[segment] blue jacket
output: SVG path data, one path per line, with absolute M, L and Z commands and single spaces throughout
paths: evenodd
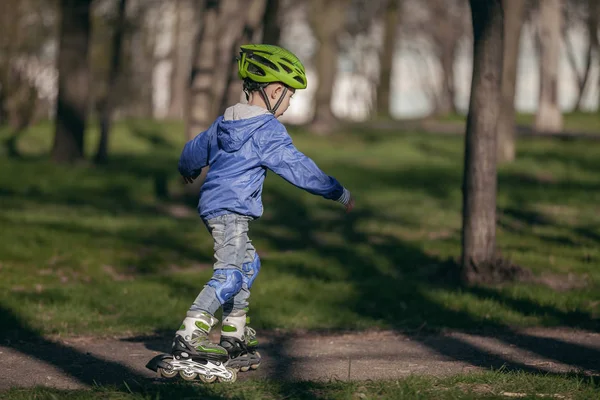
M 272 114 L 263 114 L 251 118 L 236 120 L 225 120 L 221 115 L 208 130 L 199 134 L 185 145 L 180 158 L 178 168 L 182 176 L 195 177 L 199 175 L 202 168 L 209 166 L 208 173 L 201 189 L 198 210 L 201 217 L 205 220 L 224 214 L 233 213 L 259 218 L 263 211 L 261 193 L 268 168 L 292 184 L 311 193 L 328 199 L 346 202 L 346 192 L 338 180 L 323 173 L 311 159 L 296 149 L 284 126 Z

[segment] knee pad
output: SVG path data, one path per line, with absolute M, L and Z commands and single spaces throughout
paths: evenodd
M 248 289 L 250 289 L 260 270 L 261 266 L 260 259 L 257 253 L 253 261 L 248 263 L 243 264 L 242 269 L 244 274 L 242 282 L 246 284 Z
M 218 269 L 214 271 L 213 276 L 207 284 L 215 290 L 217 298 L 222 305 L 224 304 L 240 291 L 243 283 L 243 275 L 238 269 Z

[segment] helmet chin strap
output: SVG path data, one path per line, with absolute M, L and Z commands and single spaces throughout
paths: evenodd
M 275 105 L 275 106 L 271 108 L 270 102 L 266 93 L 263 87 L 260 87 L 259 91 L 267 107 L 268 111 L 272 113 L 274 115 L 284 99 L 288 90 L 286 86 L 285 88 L 285 85 L 282 93 Z

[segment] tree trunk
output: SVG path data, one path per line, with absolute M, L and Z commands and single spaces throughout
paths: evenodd
M 463 190 L 462 272 L 462 278 L 467 284 L 471 284 L 488 280 L 493 273 L 495 267 L 496 199 L 497 183 L 496 166 L 496 127 L 500 111 L 501 85 L 503 46 L 503 12 L 501 0 L 470 0 L 474 36 L 473 53 L 473 70 L 471 92 L 465 142 Z
M 216 65 L 219 67 L 215 69 L 212 80 L 212 113 L 216 118 L 221 111 L 223 104 L 227 102 L 228 89 L 231 73 L 231 65 L 235 58 L 237 52 L 235 48 L 235 44 L 242 34 L 244 27 L 249 4 L 253 2 L 246 0 L 221 0 L 219 10 L 219 29 L 220 33 L 217 43 L 217 58 Z
M 17 7 L 15 7 L 15 1 L 0 1 L 0 53 L 2 56 L 0 59 L 0 126 L 6 125 L 9 120 L 8 102 L 11 95 L 9 87 L 11 84 L 11 61 L 15 59 L 16 51 L 20 43 L 19 39 L 23 31 L 20 25 L 20 16 L 16 15 Z
M 74 162 L 84 158 L 84 137 L 89 99 L 89 76 L 88 55 L 91 21 L 90 22 L 91 0 L 61 0 L 60 7 L 62 16 L 60 32 L 58 63 L 58 92 L 54 142 L 52 152 L 52 157 L 55 162 Z
M 387 118 L 391 118 L 391 110 L 390 106 L 391 98 L 392 73 L 394 57 L 395 57 L 396 36 L 398 31 L 399 15 L 399 9 L 398 0 L 388 0 L 384 20 L 384 40 L 383 47 L 380 54 L 380 77 L 377 88 L 377 96 L 376 100 L 377 116 Z
M 600 22 L 600 3 L 596 0 L 588 0 L 588 9 L 589 15 L 588 24 L 589 40 L 594 43 L 595 48 L 598 61 L 598 67 L 600 67 L 600 39 L 598 30 Z M 600 114 L 600 77 L 598 80 L 598 99 L 597 110 Z
M 117 19 L 112 38 L 111 60 L 106 95 L 100 111 L 100 137 L 96 154 L 94 161 L 98 164 L 107 162 L 108 158 L 108 148 L 109 138 L 112 121 L 112 116 L 117 96 L 116 90 L 117 88 L 117 83 L 121 68 L 123 38 L 125 29 L 126 9 L 127 0 L 119 0 Z
M 11 88 L 6 87 L 10 96 L 6 103 L 9 126 L 11 132 L 4 142 L 5 147 L 9 156 L 14 157 L 19 157 L 18 143 L 26 128 L 31 125 L 35 117 L 36 109 L 38 102 L 38 92 L 36 87 L 28 81 L 27 77 L 20 71 L 11 68 L 9 75 L 9 80 Z
M 458 0 L 428 0 L 426 3 L 429 10 L 429 18 L 428 20 L 429 26 L 425 29 L 430 30 L 432 39 L 439 62 L 440 68 L 440 88 L 434 93 L 435 105 L 434 114 L 441 115 L 445 115 L 457 112 L 455 93 L 455 83 L 454 66 L 456 54 L 460 40 L 466 32 L 464 25 L 469 22 L 463 20 L 463 16 L 467 11 L 462 1 Z
M 242 28 L 239 32 L 239 36 L 234 40 L 232 48 L 226 47 L 223 49 L 230 54 L 230 63 L 228 69 L 231 71 L 227 80 L 226 91 L 222 97 L 221 105 L 217 115 L 222 115 L 227 107 L 239 102 L 242 94 L 242 83 L 238 76 L 238 69 L 236 57 L 241 45 L 247 43 L 260 41 L 260 29 L 265 17 L 266 9 L 266 0 L 252 0 L 248 6 L 246 3 L 246 13 L 239 13 L 245 17 L 245 21 L 241 22 L 240 27 Z
M 6 95 L 4 90 L 0 90 L 0 127 L 2 127 L 7 124 L 8 116 L 5 103 L 6 103 Z
M 220 4 L 220 0 L 207 0 L 202 11 L 202 24 L 195 42 L 195 53 L 191 73 L 191 78 L 187 116 L 186 136 L 189 140 L 199 133 L 207 129 L 214 120 L 212 88 L 215 70 L 217 67 L 217 50 L 219 33 L 219 25 L 218 20 Z
M 279 44 L 281 32 L 281 28 L 280 24 L 279 17 L 280 4 L 281 0 L 267 0 L 263 20 L 263 34 L 262 43 L 266 44 L 277 45 Z
M 190 50 L 194 45 L 200 26 L 194 7 L 193 0 L 176 0 L 176 18 L 172 56 L 171 89 L 170 101 L 168 114 L 170 118 L 179 119 L 184 118 L 186 105 L 187 93 L 190 82 L 190 77 L 192 61 L 192 55 Z
M 588 48 L 586 56 L 586 63 L 583 75 L 579 82 L 579 92 L 575 107 L 575 111 L 580 111 L 585 93 L 585 89 L 589 80 L 594 49 L 595 50 L 600 59 L 600 47 L 599 43 L 598 32 L 600 13 L 600 8 L 598 0 L 589 0 L 588 5 Z
M 171 59 L 170 88 L 168 117 L 175 119 L 182 117 L 183 105 L 185 89 L 185 80 L 181 78 L 184 65 L 181 64 L 182 47 L 180 44 L 182 40 L 184 31 L 182 21 L 185 17 L 184 13 L 183 0 L 174 0 L 175 20 L 172 35 L 171 54 L 170 52 Z
M 558 98 L 558 77 L 562 15 L 561 0 L 544 0 L 539 3 L 539 28 L 538 32 L 540 48 L 540 83 L 539 106 L 536 114 L 535 129 L 539 132 L 560 132 L 563 126 L 562 115 L 559 107 Z
M 315 111 L 311 127 L 314 132 L 325 134 L 330 132 L 338 122 L 332 112 L 331 104 L 338 61 L 338 37 L 345 25 L 345 11 L 348 0 L 332 0 L 328 1 L 316 0 L 310 0 L 310 15 L 312 28 L 319 45 L 316 56 L 316 65 L 318 84 L 316 91 L 314 102 Z
M 584 68 L 583 75 L 578 81 L 578 94 L 575 106 L 573 111 L 580 111 L 585 93 L 585 89 L 589 80 L 590 73 L 591 69 L 591 63 L 593 55 L 593 43 L 589 43 L 588 48 L 586 54 L 586 64 Z
M 568 61 L 575 77 L 577 88 L 577 97 L 572 111 L 580 111 L 585 91 L 590 75 L 592 64 L 593 53 L 595 48 L 594 39 L 596 36 L 595 31 L 590 31 L 589 33 L 584 70 L 580 73 L 577 63 L 576 56 L 576 52 L 568 35 L 568 30 L 565 26 L 563 30 L 563 41 L 565 48 Z
M 442 70 L 442 86 L 439 101 L 438 108 L 435 112 L 439 115 L 457 114 L 455 102 L 454 77 L 454 69 L 455 53 L 457 45 L 455 41 L 454 43 L 449 43 L 441 49 L 440 59 Z
M 129 21 L 132 25 L 132 30 L 125 36 L 124 51 L 125 57 L 128 61 L 123 65 L 127 68 L 122 72 L 126 77 L 128 90 L 127 101 L 120 105 L 119 109 L 120 113 L 128 117 L 145 118 L 153 118 L 154 96 L 152 88 L 153 72 L 156 63 L 154 55 L 156 48 L 156 31 L 153 27 L 153 8 L 157 6 L 155 2 L 149 2 L 142 0 L 129 0 L 127 13 L 133 17 Z
M 38 92 L 35 86 L 29 83 L 26 78 L 21 75 L 21 73 L 15 70 L 11 77 L 11 83 L 16 86 L 11 91 L 11 96 L 7 103 L 8 109 L 9 127 L 11 131 L 4 143 L 8 155 L 12 157 L 19 157 L 20 155 L 18 147 L 18 143 L 25 130 L 34 120 L 38 97 Z
M 501 101 L 500 116 L 498 121 L 497 134 L 497 152 L 498 162 L 506 162 L 515 160 L 516 147 L 515 98 L 520 39 L 525 13 L 525 0 L 503 0 L 504 18 L 503 69 L 501 87 Z

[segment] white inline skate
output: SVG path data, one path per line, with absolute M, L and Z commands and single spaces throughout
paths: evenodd
M 164 378 L 174 378 L 178 376 L 187 381 L 192 381 L 197 378 L 206 383 L 211 383 L 217 380 L 221 382 L 232 383 L 237 380 L 237 368 L 228 367 L 229 355 L 226 349 L 210 342 L 208 335 L 213 326 L 218 322 L 215 317 L 203 312 L 189 312 L 180 329 L 176 333 L 172 346 L 171 354 L 162 354 L 155 357 L 148 362 L 146 367 L 158 373 Z
M 228 366 L 243 372 L 253 369 L 257 369 L 261 361 L 261 355 L 256 349 L 258 345 L 258 341 L 256 338 L 256 331 L 246 325 L 251 321 L 247 315 L 247 309 L 232 311 L 224 320 L 221 332 L 220 345 L 228 351 L 230 360 L 229 358 Z

